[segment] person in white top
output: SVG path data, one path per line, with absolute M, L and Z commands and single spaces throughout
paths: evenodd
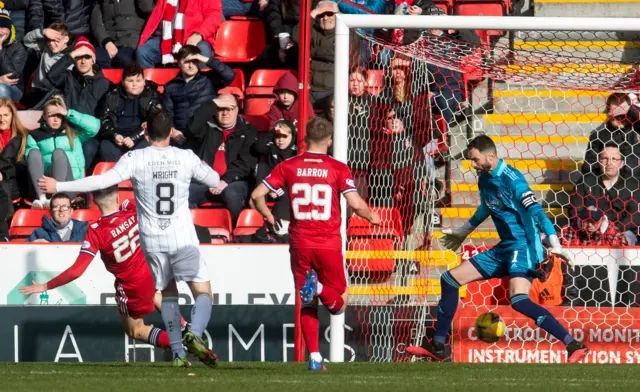
M 39 186 L 47 193 L 66 191 L 87 192 L 105 188 L 127 180 L 132 181 L 138 212 L 141 246 L 154 277 L 156 288 L 163 292 L 162 314 L 173 351 L 175 366 L 189 366 L 183 346 L 176 281 L 184 281 L 188 283 L 195 300 L 192 312 L 191 331 L 184 334 L 184 342 L 191 353 L 199 357 L 201 361 L 210 366 L 217 364 L 217 356 L 206 347 L 201 337 L 210 319 L 212 303 L 210 279 L 198 248 L 198 241 L 188 204 L 189 186 L 192 179 L 214 188 L 218 186 L 220 179 L 218 173 L 204 163 L 190 150 L 184 150 L 169 146 L 171 130 L 171 121 L 166 111 L 160 110 L 151 115 L 147 122 L 145 135 L 151 146 L 126 153 L 112 169 L 101 175 L 88 177 L 77 181 L 59 182 L 46 176 L 39 179 Z

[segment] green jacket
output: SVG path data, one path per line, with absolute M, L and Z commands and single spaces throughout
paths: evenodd
M 72 150 L 64 129 L 53 129 L 47 126 L 45 122 L 41 120 L 41 127 L 33 131 L 28 135 L 25 156 L 25 160 L 33 149 L 39 149 L 44 159 L 45 174 L 49 174 L 53 152 L 56 149 L 62 149 L 67 155 L 73 174 L 74 179 L 80 179 L 84 177 L 85 163 L 84 155 L 82 147 L 83 142 L 95 136 L 98 132 L 100 128 L 100 120 L 90 115 L 81 113 L 69 108 L 66 118 L 74 129 L 76 133 L 74 140 L 74 148 Z

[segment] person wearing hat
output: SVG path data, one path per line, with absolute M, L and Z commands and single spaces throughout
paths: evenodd
M 623 246 L 628 245 L 625 235 L 618 230 L 609 220 L 602 210 L 598 209 L 594 202 L 585 207 L 580 209 L 578 215 L 578 220 L 572 225 L 568 225 L 562 228 L 561 233 L 561 240 L 563 245 L 568 246 Z
M 0 97 L 7 97 L 14 101 L 18 101 L 22 96 L 23 92 L 21 88 L 22 84 L 23 71 L 25 67 L 27 58 L 27 50 L 22 43 L 16 40 L 15 28 L 13 27 L 10 12 L 3 7 L 0 10 Z
M 339 12 L 337 3 L 333 1 L 320 1 L 317 5 L 311 12 L 311 17 L 315 19 L 315 23 L 311 26 L 310 47 L 310 72 L 311 98 L 314 108 L 321 109 L 325 107 L 327 101 L 333 93 L 334 87 L 335 28 L 336 26 L 336 16 Z M 299 46 L 300 34 L 300 26 L 296 24 L 292 37 L 294 44 Z
M 192 142 L 186 139 L 184 133 L 188 126 L 189 121 L 193 116 L 196 110 L 204 103 L 210 101 L 218 95 L 217 91 L 232 83 L 236 75 L 233 69 L 213 56 L 205 57 L 197 46 L 185 45 L 177 52 L 176 57 L 180 70 L 176 77 L 166 84 L 164 90 L 164 105 L 173 122 L 173 128 L 172 140 L 174 144 L 185 147 Z M 207 71 L 201 71 L 201 64 L 205 64 Z
M 298 79 L 290 72 L 285 72 L 280 78 L 274 87 L 273 91 L 276 96 L 276 100 L 271 107 L 269 113 L 269 129 L 273 128 L 280 119 L 285 119 L 296 124 L 298 123 L 299 110 L 298 101 Z M 310 103 L 309 102 L 308 115 L 308 120 L 316 116 Z
M 222 94 L 211 101 L 203 104 L 195 113 L 185 134 L 186 138 L 194 141 L 192 149 L 201 159 L 210 165 L 220 174 L 221 180 L 218 187 L 210 189 L 198 183 L 191 183 L 189 200 L 191 209 L 208 202 L 222 202 L 229 211 L 232 218 L 232 222 L 235 228 L 237 219 L 249 198 L 250 189 L 249 185 L 253 180 L 253 173 L 257 163 L 257 159 L 251 152 L 251 147 L 257 140 L 258 130 L 239 116 L 239 104 L 237 98 L 231 94 Z

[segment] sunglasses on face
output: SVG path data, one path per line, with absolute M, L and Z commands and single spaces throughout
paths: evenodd
M 316 19 L 321 19 L 325 17 L 333 17 L 335 14 L 335 12 L 327 12 L 317 15 Z

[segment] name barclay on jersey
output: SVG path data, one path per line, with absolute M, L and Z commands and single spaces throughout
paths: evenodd
M 176 179 L 178 174 L 178 173 L 177 169 L 176 171 L 154 171 L 153 174 L 153 179 L 163 180 L 172 179 Z

